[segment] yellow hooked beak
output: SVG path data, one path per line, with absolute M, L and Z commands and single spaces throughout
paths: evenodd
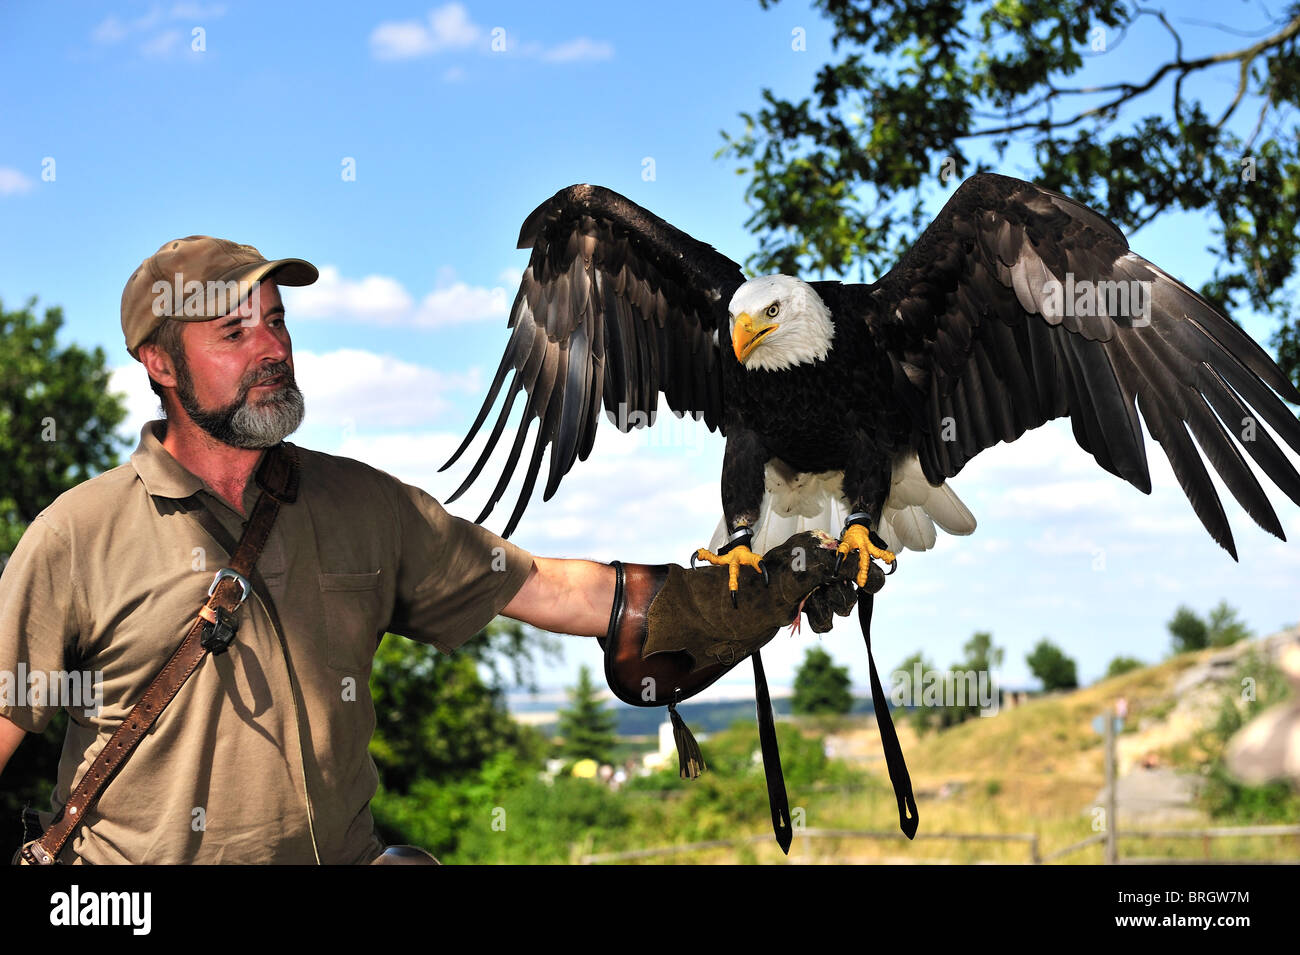
M 741 313 L 736 320 L 733 332 L 733 348 L 738 361 L 743 363 L 746 358 L 767 335 L 779 328 L 779 323 L 753 319 L 748 313 Z

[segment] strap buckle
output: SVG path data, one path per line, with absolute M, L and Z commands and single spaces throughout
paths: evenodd
M 19 852 L 17 865 L 52 865 L 57 862 L 38 839 L 25 844 Z
M 226 651 L 235 638 L 237 627 L 237 623 L 233 614 L 221 606 L 217 606 L 213 609 L 215 616 L 215 621 L 206 614 L 201 614 L 204 618 L 203 631 L 200 639 L 201 647 L 215 655 L 220 655 Z
M 240 585 L 243 590 L 238 604 L 244 603 L 252 590 L 251 584 L 245 576 L 230 568 L 221 568 L 217 572 L 207 593 L 209 597 L 213 595 L 218 585 L 223 578 L 235 579 Z
M 200 641 L 201 647 L 215 655 L 225 653 L 236 636 L 237 624 L 234 612 L 219 605 L 206 604 L 199 612 L 204 622 Z M 230 568 L 221 568 L 216 574 L 208 592 L 209 598 L 213 595 L 222 579 L 227 578 L 237 581 L 241 587 L 241 595 L 235 610 L 245 602 L 252 590 L 250 582 L 245 576 Z

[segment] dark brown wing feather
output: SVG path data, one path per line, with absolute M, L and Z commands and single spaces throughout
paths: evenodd
M 723 395 L 718 333 L 727 336 L 727 303 L 744 278 L 737 264 L 620 195 L 598 186 L 576 185 L 560 191 L 529 214 L 521 230 L 518 247 L 533 250 L 510 314 L 511 337 L 484 403 L 466 438 L 440 471 L 456 462 L 482 427 L 508 376 L 513 374 L 502 409 L 477 462 L 448 502 L 456 500 L 478 477 L 501 436 L 520 391 L 527 399 L 505 468 L 477 521 L 485 520 L 500 499 L 520 459 L 526 436 L 534 418 L 539 422 L 521 493 L 504 533 L 508 537 L 518 524 L 539 474 L 544 450 L 550 445 L 550 461 L 544 499 L 550 499 L 576 460 L 587 458 L 593 446 L 601 402 L 612 420 L 624 431 L 653 423 L 661 392 L 674 412 L 702 418 L 711 431 L 723 425 Z
M 1070 198 L 1016 179 L 983 173 L 965 181 L 899 264 L 873 286 L 862 287 L 860 307 L 879 346 L 888 350 L 894 365 L 894 390 L 912 425 L 911 440 L 928 479 L 936 484 L 956 474 L 977 452 L 1067 414 L 1077 441 L 1103 467 L 1149 494 L 1150 482 L 1139 416 L 1165 453 L 1194 510 L 1213 538 L 1236 558 L 1232 534 L 1202 457 L 1203 453 L 1242 506 L 1260 526 L 1284 540 L 1281 524 L 1233 437 L 1288 497 L 1300 504 L 1300 477 L 1259 422 L 1265 422 L 1291 447 L 1300 452 L 1300 423 L 1279 397 L 1300 404 L 1300 394 L 1259 345 L 1193 291 L 1130 250 L 1123 234 L 1109 221 Z M 1050 282 L 1103 281 L 1145 282 L 1151 299 L 1145 316 L 1130 303 L 1128 315 L 1063 315 L 1064 296 L 1053 300 Z

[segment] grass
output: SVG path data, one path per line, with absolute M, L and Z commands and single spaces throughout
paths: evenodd
M 897 808 L 882 759 L 870 763 L 854 792 L 822 791 L 786 780 L 792 808 L 808 828 L 862 830 L 893 834 L 884 839 L 796 839 L 789 860 L 832 863 L 877 862 L 1025 863 L 1031 859 L 1028 844 L 943 839 L 942 833 L 1036 834 L 1043 856 L 1094 835 L 1097 821 L 1089 810 L 1104 785 L 1103 739 L 1092 729 L 1092 720 L 1123 696 L 1130 704 L 1126 732 L 1147 720 L 1162 720 L 1177 703 L 1172 690 L 1180 675 L 1212 650 L 1188 654 L 1075 691 L 1034 700 L 990 718 L 979 718 L 918 739 L 910 724 L 895 722 L 917 798 L 921 830 L 911 843 L 899 831 Z M 1121 837 L 1120 855 L 1175 859 L 1295 860 L 1300 857 L 1300 837 L 1157 840 Z M 878 753 L 874 721 L 869 715 L 784 721 L 778 725 L 784 754 L 790 735 L 817 741 L 832 731 Z M 701 805 L 689 798 L 656 802 L 654 822 L 660 836 L 638 844 L 646 847 L 687 842 L 699 829 L 689 818 Z M 773 839 L 742 847 L 691 852 L 651 862 L 743 863 L 784 861 Z M 723 813 L 722 838 L 772 833 L 764 796 L 757 807 L 750 792 L 749 813 Z M 1161 754 L 1170 765 L 1200 767 L 1213 755 L 1202 748 L 1204 738 L 1171 744 Z M 1100 843 L 1072 853 L 1059 861 L 1068 864 L 1100 864 L 1104 857 Z M 725 803 L 734 776 L 716 783 L 715 797 Z M 1195 825 L 1161 825 L 1162 830 L 1226 824 L 1209 820 Z M 747 743 L 743 734 L 733 746 L 758 745 L 751 726 Z

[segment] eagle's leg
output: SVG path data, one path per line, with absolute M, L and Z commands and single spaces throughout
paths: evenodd
M 856 581 L 858 587 L 864 587 L 867 581 L 870 558 L 880 559 L 891 567 L 887 573 L 892 573 L 896 566 L 897 556 L 886 548 L 884 541 L 864 523 L 846 523 L 837 552 L 837 560 L 835 568 L 837 571 L 844 555 L 854 550 L 859 552 L 859 566 Z
M 722 485 L 723 509 L 730 535 L 725 545 L 715 554 L 701 547 L 691 557 L 692 567 L 697 559 L 729 567 L 729 588 L 732 605 L 736 608 L 740 566 L 749 566 L 760 572 L 766 585 L 769 577 L 759 556 L 748 547 L 753 538 L 753 526 L 758 517 L 764 491 L 764 471 L 768 455 L 758 434 L 732 419 L 728 424 L 728 436 L 724 455 Z
M 889 565 L 888 573 L 892 573 L 897 567 L 897 555 L 887 549 L 885 541 L 871 529 L 871 524 L 877 522 L 889 491 L 892 471 L 888 464 L 890 456 L 881 454 L 860 431 L 843 479 L 843 492 L 853 511 L 845 521 L 837 556 L 836 571 L 845 554 L 856 550 L 859 555 L 859 565 L 856 582 L 861 589 L 866 584 L 871 558 L 878 559 Z M 865 462 L 887 462 L 881 466 Z
M 752 567 L 761 574 L 765 584 L 769 583 L 769 576 L 760 556 L 753 553 L 747 545 L 749 539 L 747 535 L 742 542 L 719 549 L 719 553 L 715 554 L 701 547 L 692 555 L 691 562 L 693 567 L 697 558 L 712 564 L 729 567 L 729 590 L 733 607 L 738 607 L 737 596 L 739 577 L 739 570 L 742 565 Z

